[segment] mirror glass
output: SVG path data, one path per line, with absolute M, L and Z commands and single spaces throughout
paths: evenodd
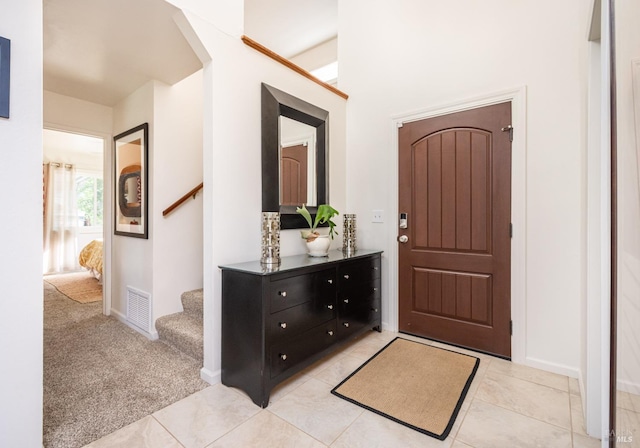
M 280 136 L 280 170 L 279 174 L 280 184 L 280 205 L 295 206 L 302 204 L 309 206 L 317 206 L 315 157 L 316 153 L 316 128 L 306 124 L 281 115 L 279 120 Z
M 262 212 L 280 212 L 281 229 L 296 229 L 308 227 L 303 217 L 295 211 L 297 207 L 305 203 L 312 216 L 317 212 L 317 206 L 328 202 L 328 173 L 327 169 L 328 141 L 328 112 L 299 98 L 263 83 L 262 92 Z

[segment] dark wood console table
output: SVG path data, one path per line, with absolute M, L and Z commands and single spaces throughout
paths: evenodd
M 279 267 L 268 269 L 257 261 L 222 266 L 222 383 L 245 391 L 256 404 L 264 408 L 268 405 L 271 390 L 278 384 L 333 351 L 341 345 L 372 329 L 381 330 L 380 296 L 381 251 L 359 250 L 353 255 L 346 255 L 335 249 L 326 257 L 316 258 L 305 255 L 283 257 Z

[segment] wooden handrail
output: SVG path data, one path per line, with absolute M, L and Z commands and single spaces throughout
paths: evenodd
M 344 99 L 348 99 L 348 95 L 333 86 L 322 81 L 306 70 L 283 57 L 245 35 L 244 34 L 241 38 L 244 43 L 249 46 L 289 68 L 314 82 L 331 91 Z
M 162 216 L 166 216 L 184 203 L 189 197 L 193 197 L 195 200 L 196 195 L 203 187 L 203 182 L 197 186 L 183 196 L 162 212 Z

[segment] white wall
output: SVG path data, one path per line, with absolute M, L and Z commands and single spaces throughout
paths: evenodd
M 43 95 L 44 113 L 44 119 L 45 127 L 55 129 L 60 129 L 68 131 L 74 131 L 90 135 L 111 135 L 113 123 L 113 109 L 107 106 L 102 105 L 74 98 L 48 91 L 44 91 Z
M 350 0 L 339 2 L 339 87 L 350 95 L 348 106 L 348 203 L 350 211 L 359 214 L 359 246 L 385 249 L 386 258 L 396 250 L 395 234 L 396 218 L 387 213 L 384 224 L 370 224 L 371 211 L 375 209 L 390 211 L 396 209 L 397 199 L 390 191 L 395 174 L 389 167 L 396 166 L 390 117 L 523 86 L 527 87 L 526 110 L 526 227 L 515 228 L 513 232 L 526 232 L 526 258 L 512 262 L 526 265 L 526 311 L 525 363 L 576 376 L 580 360 L 580 315 L 582 259 L 585 255 L 581 234 L 584 147 L 583 119 L 586 48 L 585 26 L 589 12 L 587 2 L 575 1 L 510 2 L 503 0 L 450 2 L 405 0 L 394 2 Z M 397 299 L 397 291 L 385 278 L 382 295 L 389 301 Z M 383 306 L 383 320 L 388 319 L 388 308 Z M 397 327 L 397 322 L 385 321 L 386 326 Z
M 221 278 L 218 265 L 260 259 L 261 173 L 261 81 L 329 111 L 330 202 L 339 211 L 346 213 L 346 191 L 345 100 L 246 46 L 238 39 L 230 36 L 204 21 L 187 13 L 190 22 L 213 60 L 205 65 L 204 76 L 205 123 L 212 123 L 211 128 L 205 126 L 204 145 L 204 216 L 205 358 L 203 377 L 209 381 L 219 381 L 220 369 L 220 334 Z M 297 229 L 281 232 L 281 254 L 285 256 L 305 252 L 304 244 Z
M 152 240 L 154 236 L 153 220 L 149 219 L 147 223 L 149 232 L 149 239 L 135 238 L 113 234 L 112 241 L 112 252 L 111 283 L 112 287 L 111 306 L 115 315 L 122 319 L 127 316 L 127 286 L 152 294 L 153 288 L 153 249 Z M 149 152 L 148 167 L 153 167 L 155 159 L 154 149 L 154 87 L 155 81 L 150 81 L 113 107 L 113 134 L 117 135 L 145 122 L 149 122 Z M 154 207 L 153 192 L 148 195 L 149 217 L 153 216 L 156 211 Z M 153 185 L 155 180 L 153 170 L 149 169 L 148 185 Z M 150 299 L 154 300 L 153 294 Z
M 42 2 L 37 0 L 14 1 L 0 0 L 0 10 L 11 14 L 0 14 L 0 36 L 11 39 L 11 66 L 10 119 L 0 119 L 0 137 L 3 160 L 0 177 L 0 201 L 2 208 L 0 223 L 0 245 L 3 256 L 0 257 L 0 285 L 2 292 L 0 303 L 0 354 L 2 378 L 0 382 L 0 447 L 42 447 L 42 432 L 43 326 L 42 268 L 42 59 Z M 16 195 L 16 185 L 21 193 Z
M 198 194 L 195 200 L 190 199 L 167 217 L 162 217 L 162 211 L 201 182 L 203 178 L 202 153 L 203 120 L 202 87 L 202 70 L 172 86 L 156 83 L 154 106 L 154 160 L 151 168 L 153 172 L 152 199 L 154 203 L 153 224 L 153 274 L 154 320 L 164 315 L 182 311 L 180 296 L 182 292 L 199 288 L 203 286 L 203 212 L 202 193 Z
M 640 29 L 637 25 L 637 19 L 640 15 L 640 3 L 628 1 L 616 3 L 616 19 L 618 143 L 618 187 L 619 191 L 618 216 L 619 221 L 618 234 L 619 239 L 618 280 L 618 369 L 617 373 L 618 387 L 623 390 L 640 395 L 640 330 L 638 324 L 640 320 L 640 185 L 639 178 L 640 126 L 640 99 L 640 79 L 636 79 L 636 95 L 635 100 L 632 85 L 632 61 L 639 65 L 636 69 L 640 78 Z M 634 99 L 637 103 L 634 114 Z
M 311 71 L 327 65 L 338 60 L 337 59 L 338 38 L 335 37 L 291 58 L 291 61 L 308 71 Z
M 198 17 L 202 20 L 208 21 L 213 26 L 223 32 L 235 37 L 239 37 L 243 34 L 244 24 L 244 0 L 207 1 L 199 0 L 167 0 L 168 3 L 172 4 L 192 16 Z
M 148 220 L 149 240 L 114 235 L 112 246 L 112 312 L 123 321 L 127 315 L 127 286 L 150 294 L 152 302 L 152 324 L 161 316 L 181 311 L 180 293 L 203 287 L 202 213 L 202 195 L 184 205 L 165 218 L 161 212 L 202 181 L 202 73 L 198 72 L 172 86 L 156 81 L 150 81 L 114 107 L 113 134 L 118 134 L 145 122 L 149 122 L 148 197 Z M 150 335 L 156 337 L 156 330 L 152 327 Z

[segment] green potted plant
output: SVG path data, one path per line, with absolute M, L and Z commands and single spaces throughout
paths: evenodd
M 296 212 L 302 215 L 309 225 L 309 230 L 301 230 L 301 237 L 306 240 L 309 255 L 318 257 L 327 256 L 331 241 L 337 233 L 335 229 L 336 224 L 332 220 L 333 216 L 338 216 L 339 212 L 328 204 L 319 205 L 314 219 L 313 220 L 310 213 L 303 203 L 302 207 L 297 207 Z M 329 228 L 329 235 L 322 235 L 317 231 L 318 226 L 324 224 L 328 224 Z

